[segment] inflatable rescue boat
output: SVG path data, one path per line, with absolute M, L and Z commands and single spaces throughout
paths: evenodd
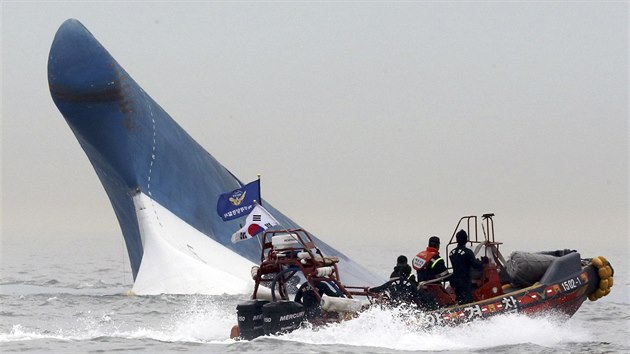
M 500 252 L 501 243 L 494 239 L 494 214 L 484 214 L 480 223 L 477 216 L 465 216 L 460 219 L 446 247 L 446 254 L 456 246 L 455 235 L 458 230 L 466 230 L 469 236 L 468 246 L 474 250 L 476 256 L 484 259 L 483 268 L 472 280 L 474 302 L 462 305 L 457 304 L 453 289 L 448 285 L 448 275 L 428 282 L 415 283 L 406 278 L 393 279 L 377 288 L 343 284 L 340 279 L 337 257 L 323 254 L 306 230 L 296 229 L 267 231 L 263 234 L 260 264 L 252 268 L 252 275 L 255 285 L 251 298 L 237 305 L 237 324 L 231 330 L 231 338 L 250 340 L 260 336 L 285 333 L 298 329 L 306 323 L 316 326 L 353 319 L 363 310 L 373 306 L 406 306 L 415 314 L 409 324 L 420 328 L 457 324 L 507 313 L 520 313 L 528 315 L 550 314 L 565 318 L 571 317 L 586 299 L 595 301 L 609 294 L 613 285 L 614 269 L 604 257 L 584 258 L 576 251 L 570 249 L 532 253 L 528 252 L 513 252 L 506 260 Z M 478 224 L 482 224 L 483 236 L 478 234 Z M 306 302 L 305 290 L 312 300 Z

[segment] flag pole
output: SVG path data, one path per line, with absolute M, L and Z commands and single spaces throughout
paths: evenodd
M 259 192 L 260 206 L 264 205 L 263 204 L 262 199 L 260 182 L 261 178 L 261 174 L 259 172 L 257 175 L 259 183 Z M 259 233 L 259 235 L 257 235 L 257 239 L 258 239 L 261 251 L 262 251 L 263 247 L 262 240 Z M 255 200 L 254 202 L 256 202 Z
M 259 182 L 259 191 L 260 205 L 263 206 L 261 191 L 260 182 L 261 178 L 261 174 L 259 172 L 257 175 Z

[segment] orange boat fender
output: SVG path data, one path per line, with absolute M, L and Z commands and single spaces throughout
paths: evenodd
M 612 275 L 612 270 L 609 265 L 604 267 L 598 269 L 598 275 L 599 275 L 601 279 L 607 279 L 611 277 Z
M 594 291 L 595 295 L 598 299 L 604 296 L 605 296 L 605 290 L 599 289 L 598 288 L 595 292 Z
M 592 265 L 597 269 L 597 272 L 600 279 L 597 289 L 591 294 L 588 297 L 589 300 L 594 301 L 604 296 L 606 296 L 611 292 L 611 288 L 614 284 L 613 279 L 614 271 L 611 266 L 607 259 L 602 256 L 598 256 L 591 260 Z

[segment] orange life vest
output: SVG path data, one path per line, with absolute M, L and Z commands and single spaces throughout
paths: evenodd
M 416 271 L 427 267 L 432 268 L 435 263 L 431 260 L 434 256 L 439 254 L 439 250 L 435 248 L 431 247 L 427 247 L 427 249 L 420 252 L 413 258 L 412 263 L 413 267 Z

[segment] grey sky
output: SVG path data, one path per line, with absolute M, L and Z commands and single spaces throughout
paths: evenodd
M 2 1 L 2 238 L 27 240 L 100 238 L 121 244 L 122 237 L 111 206 L 89 162 L 49 96 L 46 70 L 48 51 L 57 28 L 67 18 L 78 18 L 143 88 L 206 149 L 242 180 L 249 181 L 261 172 L 263 197 L 303 226 L 351 255 L 354 241 L 378 246 L 385 239 L 411 254 L 423 247 L 429 234 L 448 235 L 461 215 L 495 212 L 497 233 L 513 248 L 536 249 L 595 247 L 603 241 L 628 247 L 628 5 L 624 2 L 397 2 L 296 3 L 122 2 L 20 2 Z

